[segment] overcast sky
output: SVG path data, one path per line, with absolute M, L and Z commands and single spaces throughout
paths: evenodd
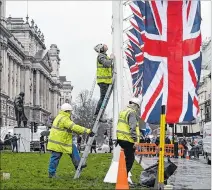
M 32 1 L 28 1 L 28 13 L 30 18 L 30 22 L 32 18 L 44 34 L 46 47 L 49 48 L 51 44 L 56 44 L 60 50 L 60 56 L 61 60 L 60 67 L 60 75 L 65 75 L 69 81 L 70 79 L 74 87 L 73 94 L 73 99 L 75 99 L 79 92 L 84 89 L 90 90 L 95 76 L 96 68 L 96 57 L 97 55 L 93 49 L 94 46 L 99 43 L 107 43 L 109 48 L 108 52 L 110 55 L 112 46 L 111 24 L 112 18 L 112 1 Z M 211 1 L 202 1 L 202 28 L 203 40 L 207 37 L 211 36 Z M 6 15 L 14 17 L 26 17 L 27 13 L 27 1 L 7 1 L 6 8 Z M 96 85 L 94 97 L 98 99 L 99 95 L 99 89 Z M 125 7 L 124 12 L 125 17 L 127 17 L 129 13 L 129 9 Z M 129 75 L 128 70 L 126 75 Z M 126 85 L 128 89 L 128 84 L 126 84 Z M 128 92 L 129 96 L 130 92 Z

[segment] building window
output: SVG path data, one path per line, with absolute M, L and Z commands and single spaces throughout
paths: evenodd
M 207 122 L 211 121 L 211 107 L 210 100 L 206 102 L 205 103 L 205 122 Z

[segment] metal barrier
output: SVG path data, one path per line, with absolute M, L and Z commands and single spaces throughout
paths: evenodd
M 157 156 L 155 155 L 159 154 L 159 146 L 155 145 L 157 144 L 151 143 L 140 143 L 135 152 L 138 155 L 150 155 Z M 164 153 L 165 156 L 173 157 L 174 155 L 174 145 L 172 144 L 165 144 L 165 148 Z M 181 156 L 182 157 L 184 153 L 184 147 L 182 145 L 178 145 L 178 156 Z

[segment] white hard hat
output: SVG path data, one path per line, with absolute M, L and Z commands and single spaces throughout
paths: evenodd
M 136 104 L 140 107 L 142 102 L 142 98 L 138 98 L 134 97 L 129 101 L 130 105 L 132 103 Z
M 104 47 L 104 44 L 99 44 L 95 46 L 94 49 L 97 53 L 100 53 L 102 48 Z
M 67 103 L 64 103 L 61 107 L 61 111 L 72 111 L 73 110 L 71 105 Z

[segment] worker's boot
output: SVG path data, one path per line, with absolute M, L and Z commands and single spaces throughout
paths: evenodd
M 87 164 L 85 164 L 81 166 L 81 171 L 82 169 L 87 167 Z M 79 166 L 75 166 L 76 171 L 78 167 Z
M 59 179 L 59 177 L 54 174 L 55 175 L 49 174 L 49 178 L 54 178 Z

